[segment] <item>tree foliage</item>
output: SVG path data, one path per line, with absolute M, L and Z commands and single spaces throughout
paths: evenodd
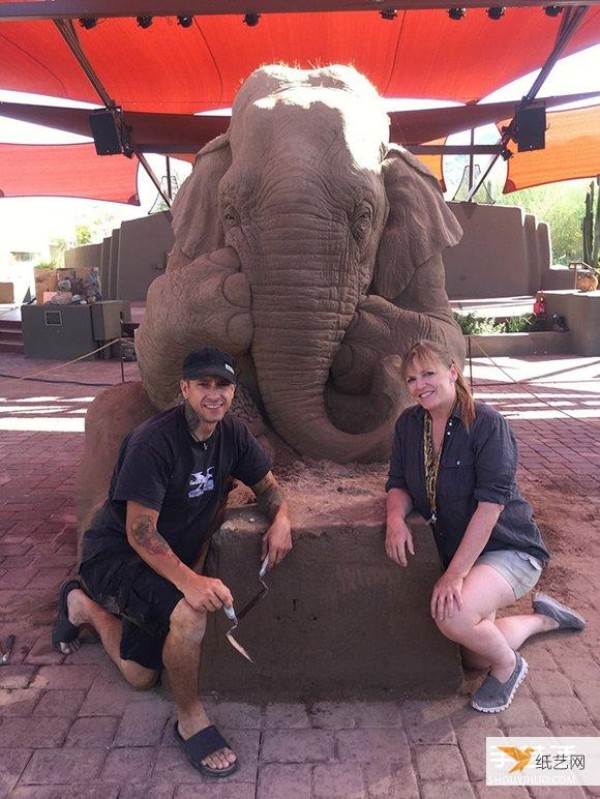
M 92 243 L 92 232 L 89 226 L 85 224 L 76 224 L 74 231 L 74 237 L 76 246 L 86 245 Z
M 585 201 L 585 214 L 582 221 L 583 253 L 583 261 L 597 270 L 599 266 L 600 242 L 600 175 L 597 175 L 595 181 L 590 182 L 589 190 L 586 194 Z

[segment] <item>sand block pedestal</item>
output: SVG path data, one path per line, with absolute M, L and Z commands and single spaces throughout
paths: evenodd
M 429 595 L 442 569 L 431 532 L 419 516 L 411 519 L 416 553 L 405 570 L 388 559 L 384 552 L 383 501 L 345 494 L 343 503 L 324 511 L 305 507 L 294 515 L 294 548 L 287 558 L 265 577 L 270 591 L 240 623 L 234 635 L 254 659 L 250 664 L 228 643 L 225 634 L 231 623 L 222 611 L 211 615 L 203 649 L 201 691 L 217 691 L 221 696 L 256 701 L 274 701 L 372 697 L 437 697 L 456 691 L 463 680 L 457 646 L 441 636 L 429 613 Z M 226 521 L 213 538 L 204 571 L 223 580 L 232 590 L 238 611 L 259 589 L 260 541 L 267 524 L 253 505 L 229 511 Z

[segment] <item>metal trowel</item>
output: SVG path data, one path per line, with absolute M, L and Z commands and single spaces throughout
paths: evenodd
M 261 587 L 256 595 L 250 599 L 237 615 L 233 607 L 228 608 L 224 608 L 227 617 L 234 622 L 227 632 L 226 637 L 230 644 L 244 657 L 250 662 L 254 662 L 244 647 L 236 641 L 233 635 L 241 619 L 251 611 L 260 600 L 264 598 L 270 589 L 263 579 L 266 573 L 268 562 L 268 554 L 262 562 L 259 574 L 259 579 Z

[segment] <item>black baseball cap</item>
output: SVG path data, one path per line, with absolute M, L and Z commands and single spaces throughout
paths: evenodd
M 236 362 L 232 356 L 215 348 L 207 347 L 189 353 L 183 361 L 182 372 L 183 379 L 198 379 L 202 377 L 211 376 L 223 377 L 233 384 L 237 384 L 237 377 Z

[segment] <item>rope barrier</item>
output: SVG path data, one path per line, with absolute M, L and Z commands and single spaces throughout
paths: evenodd
M 521 386 L 534 398 L 554 411 L 576 421 L 584 423 L 583 419 L 553 405 L 530 388 L 528 381 L 516 380 L 499 364 L 484 349 L 478 341 L 473 341 L 472 336 L 467 336 L 468 348 L 468 356 L 471 388 L 474 388 L 472 364 L 473 357 L 472 348 L 473 343 L 487 360 L 497 369 L 506 376 L 511 384 Z M 34 380 L 41 375 L 66 367 L 85 359 L 123 341 L 123 337 L 118 337 L 91 351 L 70 361 L 61 363 L 40 371 L 32 372 L 25 375 L 0 378 L 0 385 L 11 380 L 21 381 Z M 591 421 L 594 426 L 599 426 L 594 420 L 588 420 L 587 424 Z M 124 382 L 124 374 L 122 368 L 122 382 Z M 496 383 L 493 385 L 505 385 Z M 99 387 L 103 384 L 97 384 Z
M 67 362 L 62 362 L 46 369 L 39 371 L 29 373 L 25 375 L 6 378 L 0 381 L 0 385 L 9 380 L 15 380 L 19 381 L 30 380 L 35 380 L 36 377 L 46 374 L 55 370 L 63 368 L 87 358 L 112 346 L 118 342 L 122 341 L 121 336 L 112 340 L 98 348 Z

